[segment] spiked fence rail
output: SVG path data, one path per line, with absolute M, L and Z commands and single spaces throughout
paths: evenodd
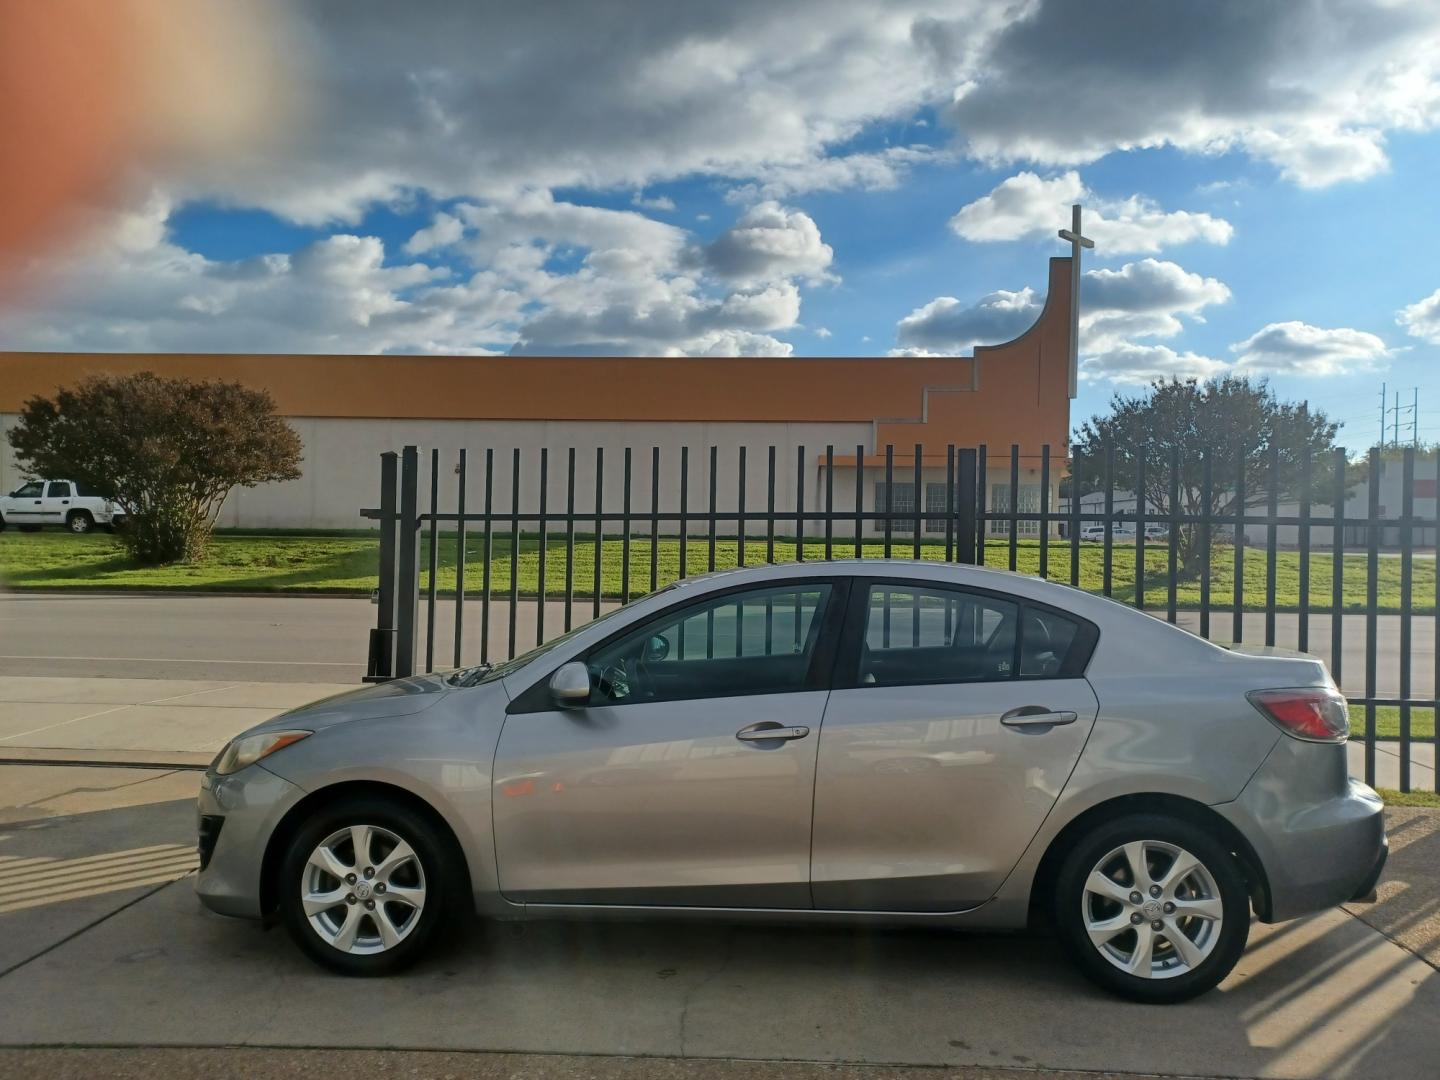
M 1294 612 L 1296 648 L 1320 653 L 1364 720 L 1353 737 L 1363 741 L 1366 780 L 1376 775 L 1376 708 L 1398 709 L 1399 789 L 1411 791 L 1412 711 L 1440 707 L 1437 697 L 1413 697 L 1415 620 L 1427 618 L 1440 641 L 1440 573 L 1425 574 L 1435 594 L 1416 597 L 1416 536 L 1434 535 L 1440 520 L 1415 516 L 1415 451 L 1403 453 L 1399 516 L 1381 513 L 1381 455 L 1373 450 L 1359 482 L 1341 450 L 1334 453 L 1332 505 L 1316 512 L 1311 487 L 1313 463 L 1305 462 L 1291 499 L 1274 454 L 1260 495 L 1246 498 L 1246 474 L 1216 477 L 1209 454 L 1201 454 L 1200 512 L 1181 512 L 1182 461 L 1133 461 L 1134 491 L 1144 493 L 1147 470 L 1168 478 L 1167 513 L 1155 513 L 1142 493 L 1129 511 L 1117 509 L 1116 452 L 1108 448 L 1098 463 L 1099 482 L 1059 504 L 1054 483 L 1075 463 L 1042 447 L 1037 466 L 1014 445 L 997 470 L 987 447 L 946 447 L 943 456 L 926 457 L 922 445 L 904 449 L 905 464 L 892 444 L 883 448 L 883 465 L 869 464 L 863 445 L 842 465 L 832 445 L 812 459 L 801 445 L 792 459 L 766 446 L 763 502 L 748 498 L 749 449 L 738 447 L 737 474 L 722 508 L 717 480 L 720 449 L 711 446 L 698 471 L 708 479 L 698 504 L 692 486 L 696 455 L 680 447 L 677 477 L 663 484 L 661 448 L 621 451 L 620 492 L 606 495 L 606 450 L 593 450 L 593 484 L 577 485 L 577 449 L 564 451 L 564 491 L 551 491 L 551 451 L 539 449 L 533 485 L 522 486 L 522 451 L 485 449 L 472 460 L 463 448 L 455 455 L 453 510 L 441 510 L 441 452 L 429 450 L 427 508 L 420 503 L 421 456 L 416 446 L 381 455 L 381 505 L 360 512 L 380 524 L 378 611 L 370 646 L 368 679 L 377 681 L 435 669 L 439 646 L 437 574 L 440 545 L 453 541 L 455 585 L 449 663 L 461 665 L 468 606 L 479 605 L 480 659 L 502 659 L 491 645 L 491 622 L 500 608 L 506 621 L 505 658 L 522 651 L 518 618 L 522 605 L 534 603 L 534 645 L 601 613 L 603 555 L 620 546 L 620 602 L 669 583 L 658 557 L 663 543 L 679 546 L 678 578 L 687 574 L 696 545 L 713 571 L 720 547 L 734 548 L 739 562 L 776 562 L 777 547 L 797 558 L 908 557 L 983 564 L 997 556 L 1008 570 L 1019 567 L 1022 528 L 1036 537 L 1039 575 L 1081 586 L 1082 527 L 1102 522 L 1100 591 L 1115 594 L 1115 568 L 1129 562 L 1134 572 L 1125 600 L 1176 623 L 1185 574 L 1174 538 L 1186 531 L 1198 546 L 1198 631 L 1210 639 L 1215 617 L 1230 614 L 1230 639 L 1243 642 L 1247 609 L 1263 612 L 1263 644 L 1276 645 L 1278 612 Z M 1379 694 L 1378 635 L 1381 557 L 1399 559 L 1399 617 L 1398 693 Z M 1364 553 L 1364 684 L 1346 683 L 1344 664 L 1347 545 Z M 1293 534 L 1299 566 L 1298 602 L 1277 602 L 1277 552 L 1282 528 Z M 522 599 L 518 560 L 522 533 L 538 537 L 538 588 Z M 1313 597 L 1311 566 L 1316 534 L 1330 541 L 1330 596 Z M 1215 596 L 1212 565 L 1229 540 L 1234 575 L 1229 595 Z M 508 535 L 509 575 L 502 594 L 492 588 L 492 552 Z M 1038 474 L 1038 508 L 1019 510 L 1022 460 Z M 1245 596 L 1245 564 L 1264 558 L 1263 602 Z M 576 593 L 577 536 L 593 562 L 589 595 Z M 563 536 L 564 586 L 551 591 L 550 542 Z M 479 581 L 467 577 L 467 542 L 476 536 L 482 545 Z M 1009 479 L 1005 505 L 989 505 L 987 478 Z M 1312 641 L 1312 616 L 1329 611 L 1328 644 Z M 943 499 L 929 500 L 925 480 L 943 467 Z M 896 507 L 896 477 L 912 485 L 913 506 Z M 648 543 L 648 574 L 633 567 L 632 545 Z M 638 467 L 648 472 L 644 505 L 631 498 Z M 1346 513 L 1352 489 L 1364 486 L 1364 515 Z M 1431 695 L 1440 694 L 1440 650 L 1431 657 Z M 1233 513 L 1212 513 L 1214 493 L 1226 490 Z M 883 482 L 884 497 L 867 501 L 866 480 Z M 1146 552 L 1164 546 L 1163 572 L 1158 575 Z M 428 533 L 426 574 L 419 565 L 421 530 Z M 1146 525 L 1160 525 L 1167 539 L 1148 539 Z M 547 608 L 560 603 L 560 625 L 547 621 Z M 1245 541 L 1257 529 L 1264 533 L 1263 547 Z M 496 488 L 509 491 L 508 505 L 496 505 Z M 1399 541 L 1382 555 L 1381 540 L 1389 534 Z M 509 483 L 496 485 L 496 473 L 508 465 Z M 838 477 L 854 489 L 837 498 Z M 1087 509 L 1083 496 L 1097 499 L 1100 509 Z M 1068 549 L 1069 559 L 1051 559 L 1056 550 Z M 1427 741 L 1440 751 L 1440 730 Z M 1287 497 L 1295 512 L 1280 512 Z

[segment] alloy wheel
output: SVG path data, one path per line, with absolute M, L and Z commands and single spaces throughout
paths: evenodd
M 1166 979 L 1197 970 L 1216 948 L 1223 925 L 1223 902 L 1214 876 L 1197 857 L 1176 844 L 1143 839 L 1117 846 L 1097 862 L 1085 880 L 1081 899 L 1084 930 L 1093 946 L 1114 968 L 1144 979 Z
M 308 858 L 301 878 L 300 897 L 306 918 L 319 937 L 338 951 L 358 955 L 376 954 L 393 949 L 418 926 L 427 895 L 424 869 L 411 845 L 394 832 L 377 826 L 358 824 L 335 831 L 318 844 Z

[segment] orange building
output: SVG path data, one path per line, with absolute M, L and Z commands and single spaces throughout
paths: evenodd
M 835 464 L 831 497 L 838 508 L 853 505 L 858 474 L 866 507 L 883 506 L 887 493 L 896 509 L 943 505 L 948 447 L 988 447 L 988 500 L 996 508 L 1009 507 L 1011 446 L 1019 446 L 1019 510 L 1038 509 L 1041 450 L 1051 447 L 1051 485 L 1057 482 L 1068 439 L 1073 290 L 1070 258 L 1050 259 L 1048 300 L 1035 325 L 1010 343 L 975 348 L 973 356 L 933 358 L 632 358 L 204 354 L 0 353 L 0 430 L 10 428 L 22 403 L 93 373 L 151 370 L 161 375 L 225 379 L 268 390 L 306 443 L 303 478 L 233 494 L 222 515 L 221 526 L 334 528 L 361 526 L 357 511 L 378 501 L 378 454 L 408 444 L 441 450 L 442 469 L 450 471 L 458 449 L 467 447 L 474 476 L 486 450 L 495 451 L 494 503 L 509 507 L 513 451 L 521 451 L 521 501 L 532 511 L 543 449 L 552 505 L 562 505 L 569 479 L 568 451 L 575 448 L 577 505 L 593 508 L 597 448 L 602 450 L 607 509 L 623 488 L 624 449 L 632 448 L 632 501 L 649 506 L 653 447 L 660 447 L 662 504 L 672 503 L 684 451 L 692 500 L 708 490 L 712 446 L 720 505 L 735 505 L 744 446 L 746 487 L 758 507 L 766 495 L 770 447 L 776 447 L 776 505 L 792 505 L 803 477 L 806 507 L 824 507 L 827 454 Z M 0 491 L 17 486 L 21 478 L 7 444 L 0 456 Z M 886 445 L 893 446 L 893 489 L 885 490 Z M 916 446 L 920 446 L 923 492 L 913 485 Z

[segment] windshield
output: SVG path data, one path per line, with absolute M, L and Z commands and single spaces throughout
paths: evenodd
M 491 682 L 504 677 L 573 638 L 580 633 L 612 619 L 627 609 L 629 605 L 623 605 L 605 613 L 499 665 L 485 663 L 457 669 L 446 676 L 446 682 L 455 687 L 471 687 Z M 676 588 L 677 584 L 673 583 L 637 599 L 663 594 Z

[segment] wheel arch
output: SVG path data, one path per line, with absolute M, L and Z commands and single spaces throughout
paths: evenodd
M 1252 903 L 1261 921 L 1269 922 L 1271 910 L 1270 888 L 1263 864 L 1253 847 L 1236 826 L 1208 805 L 1185 797 L 1162 793 L 1137 793 L 1114 797 L 1087 809 L 1065 825 L 1049 844 L 1036 870 L 1030 893 L 1029 920 L 1031 926 L 1048 916 L 1048 901 L 1066 854 L 1090 830 L 1105 822 L 1138 813 L 1166 814 L 1189 822 L 1212 833 L 1224 843 L 1241 866 Z
M 456 896 L 473 905 L 470 868 L 458 836 L 443 814 L 419 795 L 395 784 L 370 780 L 348 780 L 321 787 L 309 793 L 288 810 L 270 834 L 262 860 L 259 898 L 262 917 L 268 925 L 275 917 L 279 901 L 279 870 L 286 848 L 294 834 L 308 817 L 326 804 L 350 797 L 368 797 L 388 800 L 404 806 L 424 816 L 435 828 L 442 839 L 450 848 L 460 875 L 456 885 Z

